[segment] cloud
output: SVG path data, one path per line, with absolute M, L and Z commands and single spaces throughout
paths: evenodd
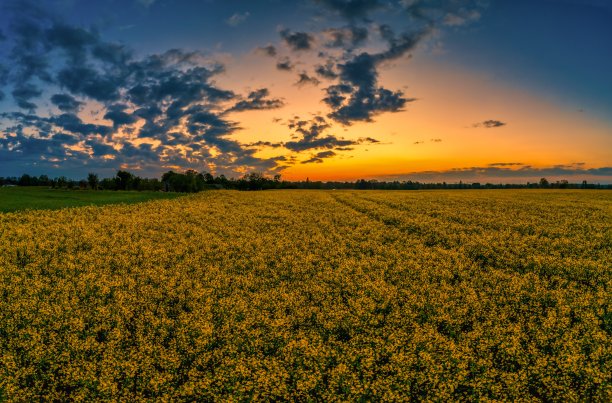
M 0 168 L 4 169 L 9 162 L 18 160 L 21 168 L 51 169 L 84 167 L 110 169 L 124 166 L 160 172 L 165 169 L 183 169 L 212 170 L 230 175 L 247 170 L 277 172 L 287 165 L 280 157 L 258 158 L 253 150 L 230 137 L 241 127 L 225 115 L 229 111 L 260 110 L 282 107 L 284 101 L 271 97 L 268 89 L 259 89 L 242 96 L 215 84 L 214 77 L 223 72 L 225 67 L 200 53 L 175 49 L 140 57 L 124 45 L 104 41 L 96 32 L 68 25 L 41 13 L 20 18 L 16 16 L 8 44 L 12 63 L 0 71 L 0 80 L 5 79 L 12 90 L 13 100 L 21 108 L 32 112 L 46 97 L 61 113 L 42 116 L 33 113 L 5 112 L 0 115 Z M 83 105 L 91 100 L 99 102 L 103 118 L 113 123 L 109 125 L 90 123 L 80 116 Z
M 80 107 L 83 103 L 79 101 L 70 95 L 68 94 L 54 94 L 50 99 L 51 102 L 58 107 L 61 111 L 66 112 L 77 112 Z
M 274 57 L 277 55 L 277 51 L 276 47 L 270 44 L 269 45 L 262 47 L 257 48 L 257 52 L 261 53 L 267 56 Z
M 316 154 L 310 158 L 301 162 L 301 164 L 316 163 L 322 163 L 324 159 L 330 158 L 336 156 L 337 154 L 333 151 L 323 151 Z
M 313 33 L 301 32 L 302 46 L 292 46 L 293 33 L 287 29 L 281 31 L 281 35 L 293 50 L 312 49 L 315 36 L 326 50 L 318 52 L 318 58 L 325 62 L 313 65 L 316 76 L 333 81 L 324 91 L 323 101 L 330 110 L 328 117 L 344 125 L 350 125 L 356 122 L 372 122 L 377 115 L 404 111 L 408 103 L 414 102 L 416 98 L 405 95 L 401 90 L 385 88 L 379 84 L 380 68 L 409 55 L 418 45 L 445 26 L 465 25 L 479 18 L 483 2 L 472 0 L 459 1 L 455 0 L 312 0 L 323 11 L 318 16 L 321 23 L 327 22 L 330 26 Z M 339 27 L 335 26 L 338 16 L 349 24 Z M 389 24 L 392 20 L 394 27 Z
M 225 21 L 227 25 L 232 26 L 230 27 L 235 27 L 243 23 L 249 18 L 250 14 L 247 10 L 246 12 L 242 13 L 236 13 L 231 16 Z
M 130 125 L 138 121 L 138 116 L 130 113 L 126 113 L 125 110 L 128 109 L 128 106 L 124 104 L 114 104 L 107 107 L 107 111 L 103 118 L 112 121 L 115 129 L 121 126 Z
M 369 33 L 367 28 L 355 26 L 351 26 L 340 28 L 330 28 L 323 31 L 323 35 L 328 39 L 324 46 L 331 48 L 354 48 L 364 43 L 368 39 Z
M 332 80 L 337 78 L 339 74 L 335 71 L 333 62 L 329 61 L 324 65 L 319 65 L 315 67 L 315 73 L 321 77 L 327 79 Z
M 283 144 L 286 149 L 296 152 L 300 152 L 317 149 L 330 150 L 334 149 L 339 151 L 357 145 L 365 143 L 376 143 L 379 141 L 370 137 L 353 140 L 341 138 L 334 135 L 326 134 L 332 127 L 330 123 L 323 117 L 318 115 L 309 120 L 304 120 L 297 118 L 289 121 L 288 127 L 295 132 L 294 136 L 297 140 L 286 142 Z
M 283 144 L 281 143 L 276 143 L 268 141 L 257 141 L 257 142 L 246 144 L 245 146 L 249 147 L 262 148 L 266 147 L 273 148 L 278 148 L 283 146 Z
M 506 123 L 498 120 L 487 120 L 482 122 L 476 123 L 472 126 L 475 128 L 496 128 L 501 127 L 506 125 Z
M 373 117 L 384 112 L 397 112 L 402 111 L 407 103 L 415 101 L 414 98 L 405 97 L 402 91 L 394 91 L 378 86 L 378 69 L 381 64 L 400 58 L 415 47 L 429 31 L 422 31 L 412 34 L 396 35 L 389 26 L 381 26 L 383 36 L 388 43 L 387 49 L 378 53 L 371 53 L 363 52 L 350 57 L 343 63 L 337 63 L 339 83 L 328 87 L 326 91 L 327 95 L 323 100 L 331 109 L 329 117 L 345 125 L 349 125 L 356 121 L 372 121 Z
M 278 109 L 285 105 L 281 99 L 266 99 L 270 94 L 268 89 L 262 88 L 248 94 L 247 98 L 238 102 L 227 111 L 230 112 L 236 112 L 250 110 L 263 110 Z
M 33 98 L 37 98 L 42 94 L 42 90 L 29 83 L 25 83 L 18 83 L 12 92 L 12 95 L 15 101 L 20 108 L 30 110 L 35 110 L 37 107 L 37 105 L 29 101 Z
M 535 167 L 524 165 L 514 168 L 514 166 L 500 166 L 495 163 L 487 166 L 458 168 L 436 171 L 421 171 L 386 176 L 380 179 L 393 180 L 408 180 L 426 182 L 457 182 L 461 181 L 468 182 L 516 183 L 535 182 L 544 176 L 550 180 L 557 180 L 566 179 L 572 181 L 581 181 L 585 179 L 608 182 L 612 182 L 612 167 L 591 168 L 587 169 L 580 166 L 569 165 L 545 167 Z
M 320 82 L 316 77 L 313 77 L 309 76 L 306 72 L 303 72 L 299 73 L 299 78 L 297 82 L 296 83 L 297 86 L 312 85 L 317 86 L 321 83 Z
M 518 162 L 498 162 L 496 163 L 492 163 L 488 164 L 488 167 L 502 167 L 521 166 L 525 166 L 525 164 Z
M 292 32 L 288 29 L 284 29 L 280 31 L 280 35 L 285 42 L 291 50 L 296 51 L 304 51 L 309 50 L 313 47 L 314 37 L 308 33 L 302 32 Z
M 290 60 L 291 59 L 285 58 L 278 61 L 277 62 L 276 67 L 278 70 L 285 71 L 289 71 L 293 70 L 293 66 L 294 67 Z

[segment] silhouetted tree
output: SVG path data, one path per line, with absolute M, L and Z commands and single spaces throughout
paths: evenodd
M 96 190 L 98 189 L 99 181 L 98 175 L 94 173 L 89 173 L 87 179 L 89 186 L 92 190 Z
M 132 184 L 134 180 L 134 175 L 129 172 L 121 170 L 119 170 L 116 175 L 115 179 L 116 183 L 116 186 L 118 190 L 129 190 L 132 188 Z

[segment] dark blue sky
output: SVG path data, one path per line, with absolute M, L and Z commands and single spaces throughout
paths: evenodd
M 179 0 L 4 0 L 0 20 L 0 176 L 47 173 L 79 177 L 92 170 L 108 173 L 121 167 L 152 176 L 169 169 L 193 169 L 235 174 L 246 171 L 289 172 L 296 166 L 334 161 L 370 145 L 389 143 L 368 135 L 362 125 L 370 125 L 373 133 L 382 132 L 376 123 L 386 115 L 399 114 L 409 120 L 408 106 L 419 100 L 403 92 L 412 83 L 400 81 L 385 87 L 386 65 L 405 64 L 410 55 L 453 69 L 481 73 L 509 87 L 527 90 L 542 99 L 592 116 L 598 149 L 610 145 L 610 137 L 601 136 L 612 124 L 612 2 L 601 0 L 261 0 L 257 1 Z M 285 138 L 245 140 L 243 128 L 255 119 L 251 114 L 275 111 L 274 123 L 284 125 Z M 277 79 L 269 73 L 261 74 L 261 84 L 251 83 L 247 91 L 240 77 L 222 78 L 225 70 L 258 71 L 265 63 L 280 77 L 295 77 L 295 100 L 289 92 L 269 87 Z M 319 88 L 317 110 L 303 110 L 297 118 L 290 106 L 299 104 L 306 88 Z M 508 125 L 496 116 L 486 116 L 487 123 L 465 122 L 474 127 L 499 128 Z M 603 167 L 601 156 L 591 164 L 587 155 L 566 153 L 558 157 L 584 160 L 581 166 Z M 433 43 L 441 44 L 443 51 L 433 51 Z M 247 55 L 260 54 L 258 61 Z

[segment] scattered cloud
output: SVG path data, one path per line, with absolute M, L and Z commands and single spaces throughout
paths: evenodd
M 476 123 L 472 126 L 475 128 L 496 128 L 501 127 L 506 125 L 506 123 L 498 120 L 487 120 L 482 122 Z
M 285 71 L 292 71 L 294 66 L 289 58 L 284 58 L 282 59 L 277 61 L 276 67 L 278 70 Z
M 332 129 L 332 125 L 328 120 L 318 115 L 309 120 L 306 120 L 298 118 L 292 119 L 287 126 L 294 131 L 294 141 L 285 142 L 284 147 L 291 151 L 298 152 L 319 149 L 341 151 L 356 145 L 365 144 L 374 144 L 380 142 L 372 137 L 361 138 L 357 140 L 347 139 L 326 133 Z
M 79 101 L 70 95 L 68 94 L 54 94 L 50 99 L 51 102 L 58 107 L 58 109 L 64 112 L 77 112 L 80 107 L 84 103 Z
M 231 16 L 225 21 L 227 25 L 232 26 L 230 27 L 235 27 L 243 23 L 249 18 L 250 14 L 247 10 L 246 12 L 240 13 L 236 13 Z
M 299 75 L 298 81 L 296 83 L 297 86 L 310 85 L 318 86 L 321 82 L 315 77 L 310 76 L 305 72 L 300 72 Z
M 314 155 L 310 158 L 301 162 L 301 164 L 317 163 L 321 163 L 325 160 L 323 159 L 331 158 L 337 155 L 334 151 L 323 151 Z
M 496 162 L 498 163 L 494 163 L 488 164 L 488 167 L 502 167 L 521 166 L 525 166 L 525 164 L 518 162 Z
M 527 165 L 516 166 L 510 165 L 498 165 L 501 163 L 494 163 L 486 166 L 458 168 L 435 171 L 418 171 L 401 174 L 390 175 L 380 178 L 387 180 L 408 180 L 426 182 L 457 182 L 462 181 L 466 182 L 517 183 L 534 182 L 543 177 L 553 180 L 566 179 L 572 181 L 588 180 L 610 182 L 612 178 L 612 167 L 588 168 L 571 164 L 559 166 L 541 167 L 534 167 Z
M 33 13 L 29 10 L 17 10 L 8 45 L 13 62 L 5 68 L 0 68 L 0 81 L 9 86 L 14 103 L 21 111 L 5 112 L 0 115 L 0 166 L 16 165 L 24 169 L 90 169 L 111 170 L 121 166 L 136 167 L 151 173 L 172 169 L 212 170 L 229 175 L 247 170 L 278 172 L 286 167 L 282 156 L 261 158 L 254 154 L 258 151 L 232 138 L 241 125 L 227 118 L 228 111 L 275 109 L 284 105 L 282 100 L 271 97 L 268 89 L 262 88 L 243 96 L 215 84 L 214 78 L 224 71 L 224 66 L 201 53 L 176 49 L 139 57 L 125 45 L 104 41 L 97 32 L 65 24 L 43 12 Z M 85 103 L 96 102 L 101 115 L 111 125 L 92 123 L 82 116 Z M 46 101 L 55 108 L 47 115 L 36 115 L 37 106 Z
M 312 49 L 314 42 L 314 36 L 308 33 L 304 32 L 293 32 L 287 29 L 284 29 L 279 32 L 281 37 L 291 50 L 296 51 L 306 51 Z
M 275 46 L 270 44 L 269 45 L 262 47 L 257 48 L 257 51 L 267 56 L 274 57 L 277 55 L 277 50 Z
M 268 89 L 263 88 L 250 92 L 246 98 L 238 102 L 227 111 L 230 112 L 237 112 L 249 110 L 261 110 L 278 109 L 285 105 L 281 99 L 271 99 L 267 98 L 270 94 Z

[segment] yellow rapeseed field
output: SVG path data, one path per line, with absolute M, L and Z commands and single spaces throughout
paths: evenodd
M 293 191 L 253 192 L 216 191 L 140 204 L 0 214 L 0 401 L 185 400 L 212 401 L 275 400 L 322 401 L 492 400 L 547 401 L 612 401 L 612 246 L 611 238 L 612 192 L 583 190 L 433 191 L 394 192 L 374 191 Z

